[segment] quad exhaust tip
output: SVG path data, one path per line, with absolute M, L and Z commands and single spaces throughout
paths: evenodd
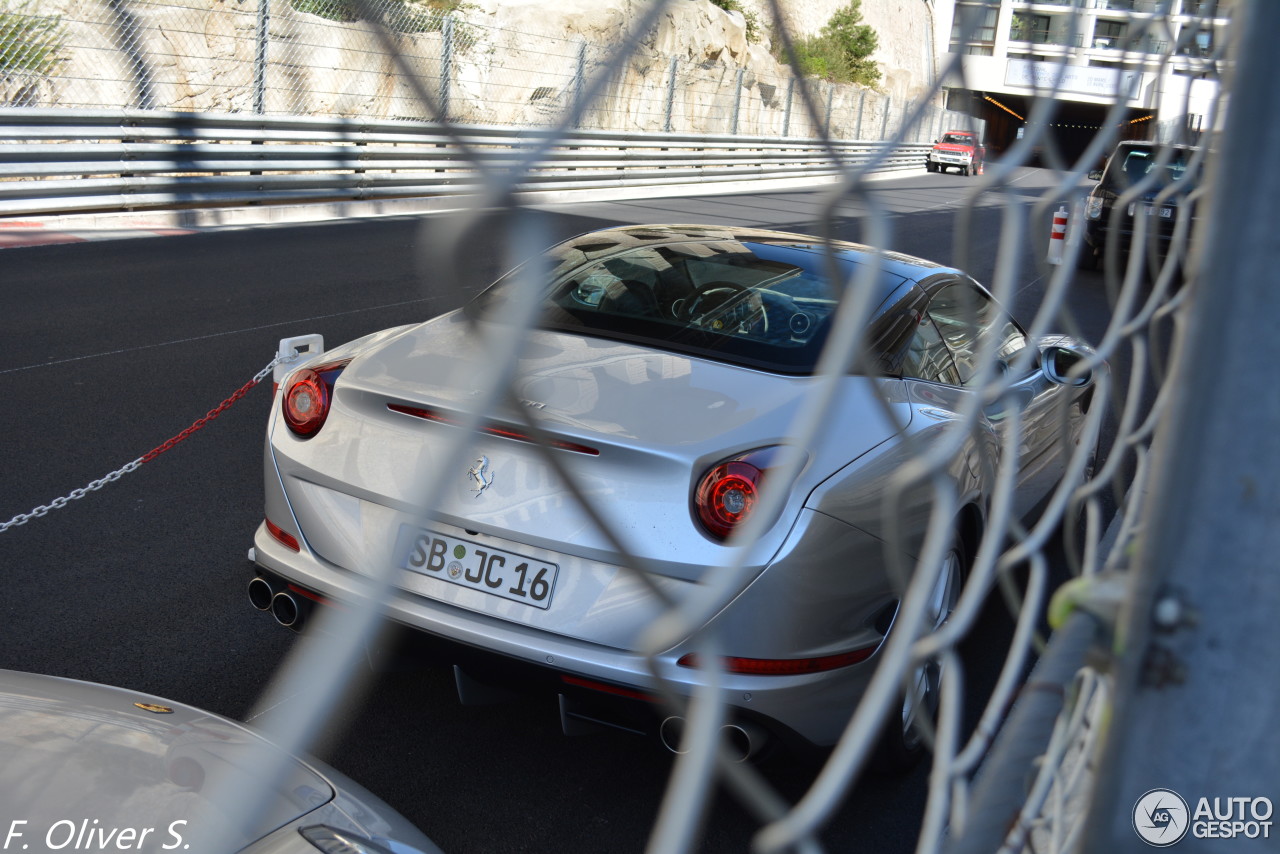
M 742 762 L 760 753 L 768 741 L 767 733 L 759 727 L 748 723 L 732 723 L 720 727 L 720 737 L 723 744 L 735 761 Z M 670 716 L 663 720 L 659 728 L 659 736 L 662 744 L 674 754 L 683 754 L 687 752 L 682 745 L 686 722 L 684 718 L 679 716 Z
M 270 582 L 260 576 L 256 576 L 248 583 L 248 594 L 251 605 L 256 609 L 262 611 L 269 611 L 272 607 L 272 600 L 276 592 Z
M 272 615 L 280 625 L 295 630 L 300 630 L 304 617 L 304 604 L 289 591 L 282 591 L 276 593 L 272 598 L 270 607 Z
M 270 612 L 276 621 L 281 625 L 299 632 L 310 610 L 310 602 L 287 589 L 279 588 L 270 580 L 262 576 L 255 576 L 248 584 L 248 594 L 251 605 L 257 610 Z

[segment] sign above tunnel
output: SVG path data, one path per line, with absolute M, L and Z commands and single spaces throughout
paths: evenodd
M 1119 94 L 1128 99 L 1136 98 L 1140 90 L 1143 76 L 1141 72 L 1099 67 L 1065 65 L 1055 62 L 1009 59 L 1007 63 L 1004 85 L 1082 94 L 1101 97 L 1114 97 Z

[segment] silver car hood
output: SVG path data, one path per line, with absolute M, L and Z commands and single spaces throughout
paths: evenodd
M 234 835 L 237 849 L 331 801 L 335 794 L 326 779 L 235 722 L 192 708 L 123 689 L 59 678 L 0 670 L 0 802 L 8 819 L 27 822 L 4 829 L 23 833 L 11 846 L 39 850 L 45 845 L 81 850 L 123 847 L 127 834 L 100 844 L 111 831 L 135 830 L 129 850 L 158 850 L 194 836 L 197 828 L 219 827 Z M 217 802 L 218 792 L 245 782 L 246 761 L 268 752 L 283 760 L 287 771 L 278 788 L 265 793 L 254 825 L 245 827 L 243 816 L 227 816 Z
M 725 561 L 724 547 L 702 534 L 691 514 L 691 497 L 699 477 L 713 465 L 733 455 L 788 442 L 797 412 L 817 381 L 813 377 L 779 375 L 609 340 L 535 329 L 526 337 L 514 384 L 515 394 L 554 438 L 595 448 L 599 455 L 559 452 L 599 511 L 636 537 L 629 545 L 665 574 L 693 581 L 704 567 Z M 400 509 L 415 507 L 432 472 L 446 479 L 435 517 L 460 528 L 480 530 L 593 560 L 616 561 L 617 555 L 532 445 L 500 437 L 480 436 L 454 458 L 442 459 L 447 428 L 387 410 L 389 404 L 420 406 L 452 417 L 475 406 L 480 382 L 493 357 L 465 317 L 456 311 L 375 343 L 352 362 L 339 380 L 329 424 L 297 454 L 316 485 L 347 490 L 354 486 L 360 497 Z M 808 495 L 825 478 L 897 433 L 901 426 L 887 416 L 883 381 L 847 376 L 830 413 L 831 425 L 815 446 L 803 449 L 808 461 L 778 523 L 756 547 L 749 563 L 762 567 L 777 550 Z M 478 496 L 467 472 L 480 455 L 487 459 L 493 485 Z M 501 429 L 521 429 L 520 412 L 500 406 L 487 422 Z M 502 334 L 498 327 L 481 327 L 487 334 Z

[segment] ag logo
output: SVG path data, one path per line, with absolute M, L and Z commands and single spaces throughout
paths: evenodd
M 1142 840 L 1155 847 L 1168 847 L 1180 841 L 1187 833 L 1190 823 L 1190 817 L 1187 802 L 1174 791 L 1166 789 L 1154 789 L 1147 792 L 1136 802 L 1133 812 L 1133 827 Z

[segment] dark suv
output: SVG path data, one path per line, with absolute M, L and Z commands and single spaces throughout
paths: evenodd
M 1138 141 L 1122 141 L 1108 159 L 1103 171 L 1091 173 L 1089 177 L 1098 181 L 1087 198 L 1085 212 L 1085 235 L 1078 262 L 1081 269 L 1098 269 L 1108 242 L 1116 243 L 1121 252 L 1128 252 L 1134 236 L 1136 218 L 1145 217 L 1148 224 L 1144 240 L 1149 246 L 1154 238 L 1158 259 L 1166 257 L 1179 215 L 1194 216 L 1194 210 L 1187 197 L 1197 184 L 1198 149 L 1191 146 Z M 1124 205 L 1117 211 L 1117 201 Z

